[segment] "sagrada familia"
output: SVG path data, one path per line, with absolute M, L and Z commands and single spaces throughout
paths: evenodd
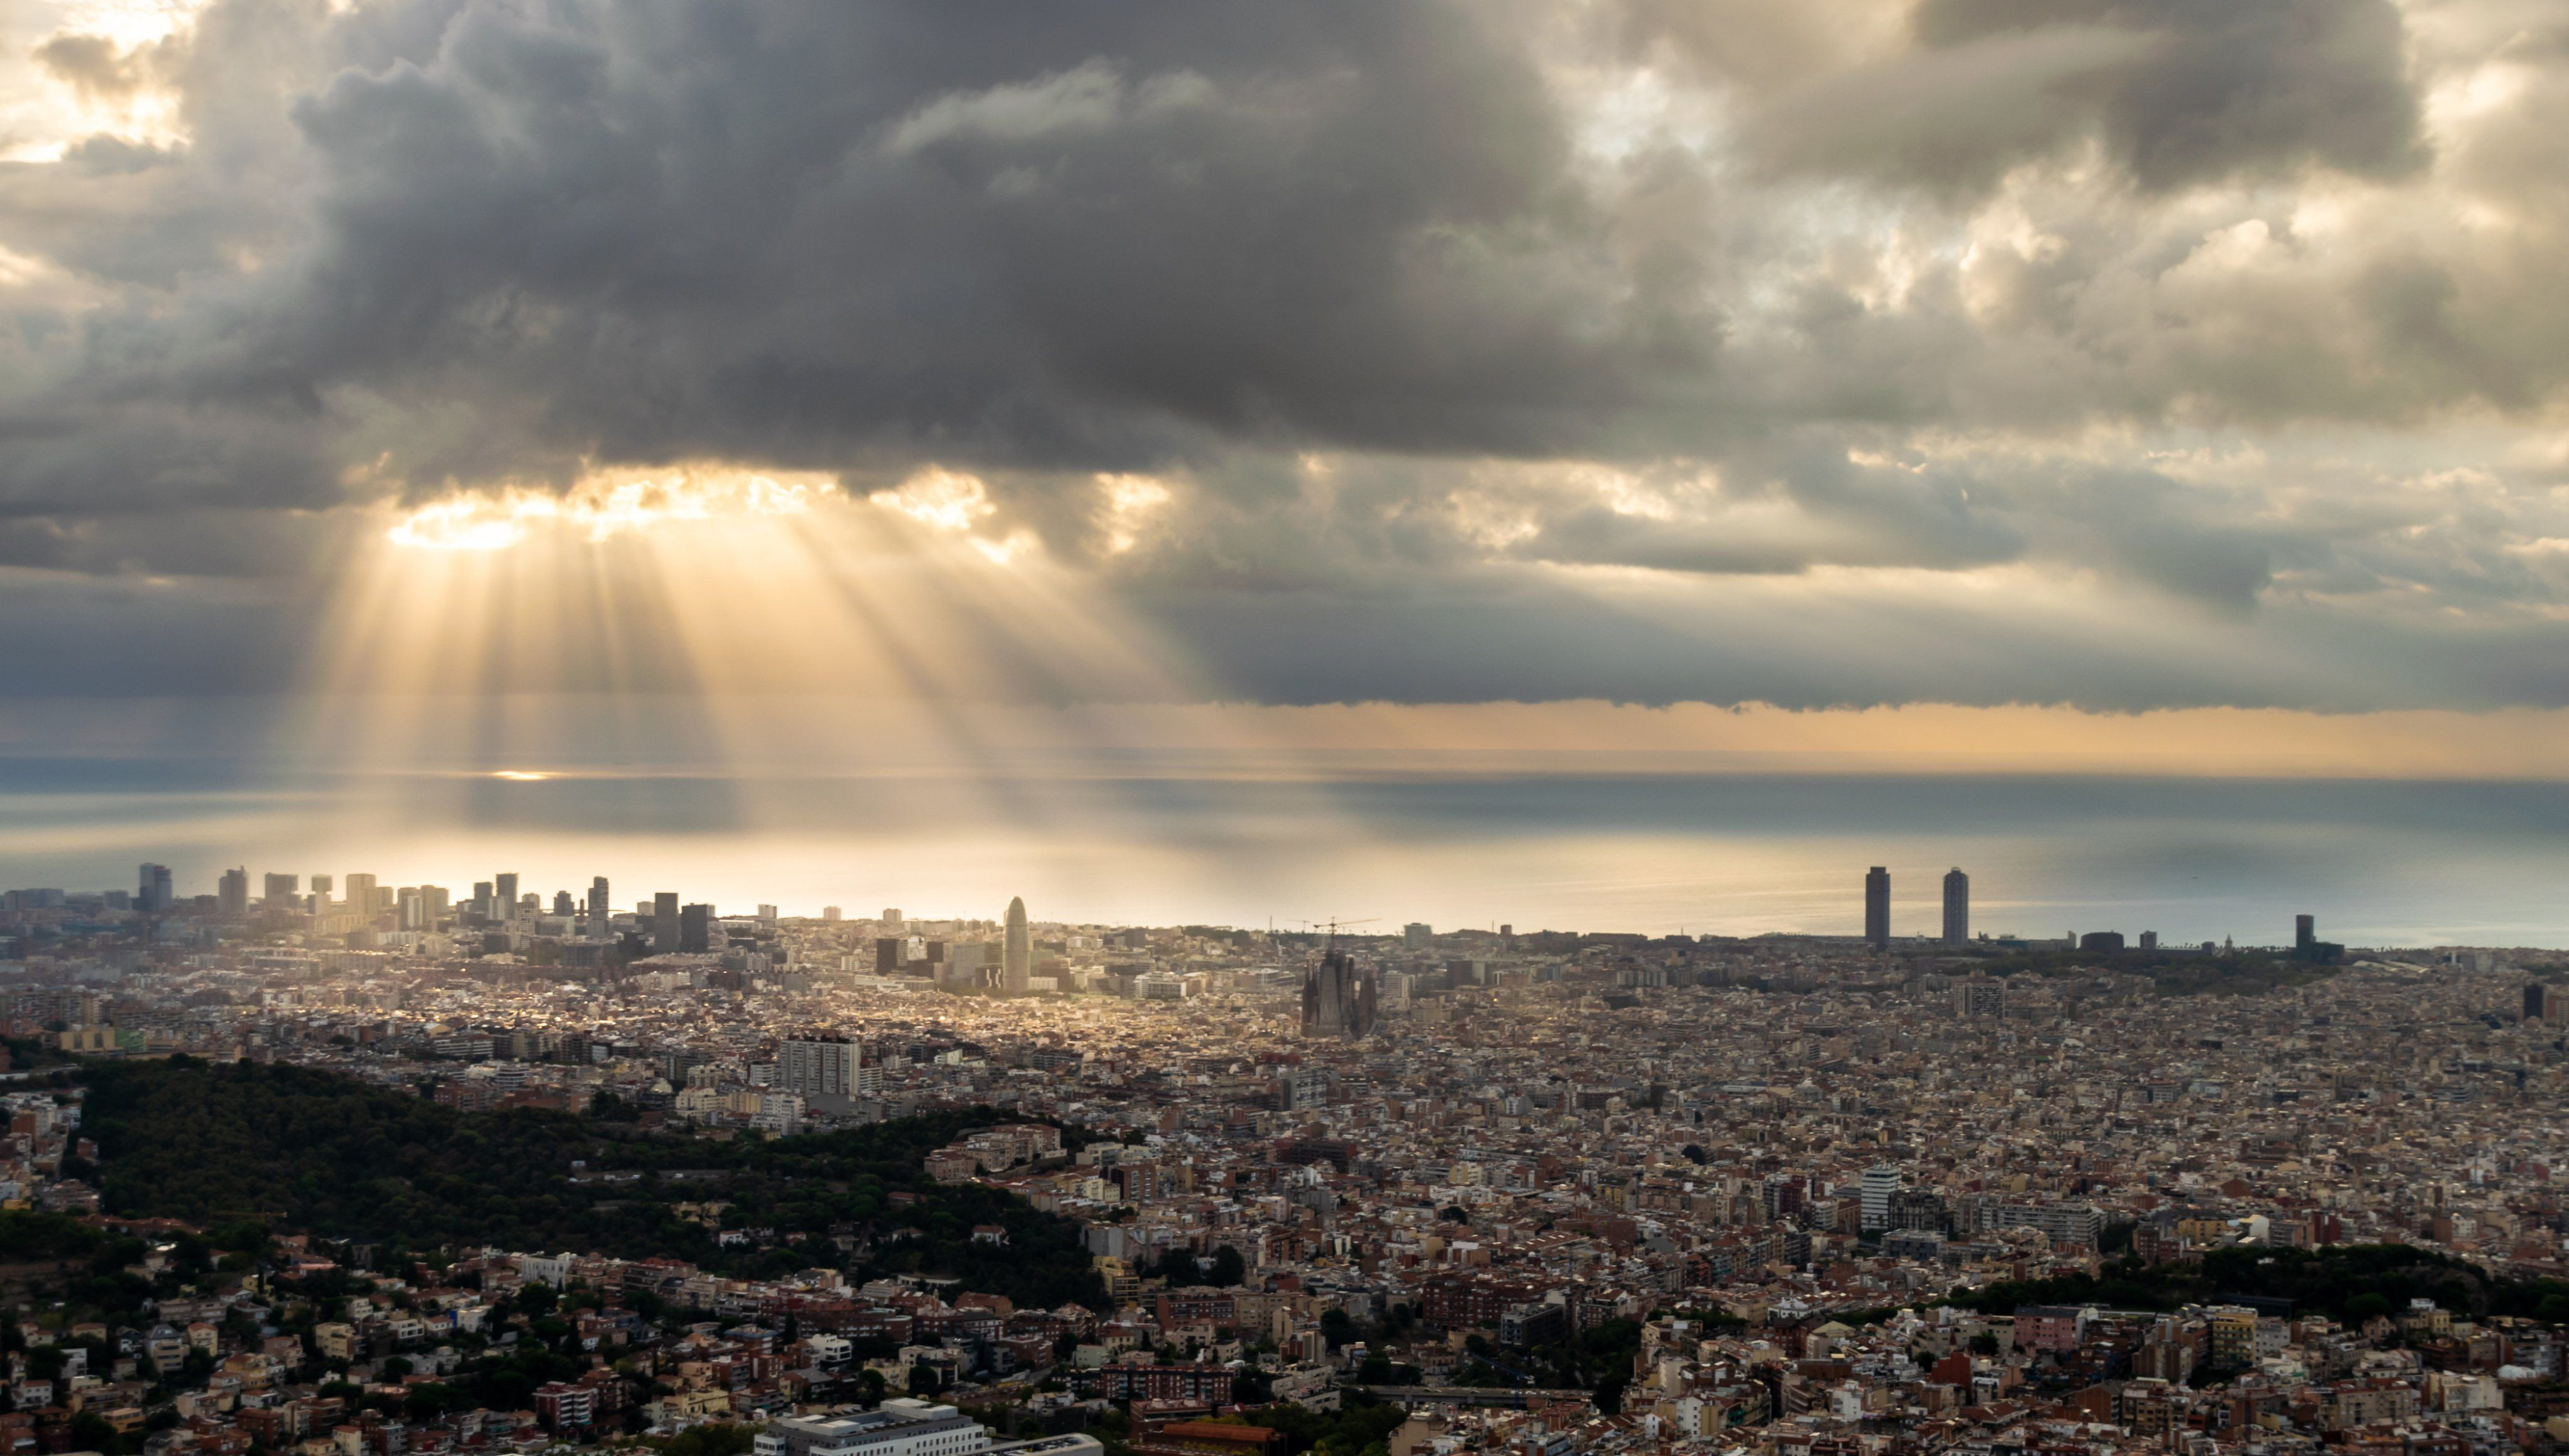
M 1305 1036 L 1334 1036 L 1350 1042 L 1363 1038 L 1373 1029 L 1377 1015 L 1376 980 L 1370 971 L 1359 969 L 1350 955 L 1333 947 L 1327 951 L 1306 979 L 1302 992 L 1301 1027 Z

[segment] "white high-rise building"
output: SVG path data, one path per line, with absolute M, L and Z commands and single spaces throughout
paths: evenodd
M 862 1059 L 861 1043 L 852 1038 L 823 1035 L 812 1035 L 786 1040 L 779 1052 L 775 1083 L 781 1089 L 805 1095 L 852 1096 L 859 1088 L 859 1066 Z
M 1879 1164 L 1864 1170 L 1860 1188 L 1860 1229 L 1864 1232 L 1877 1232 L 1889 1229 L 1892 1198 L 1902 1190 L 1903 1176 L 1898 1166 Z

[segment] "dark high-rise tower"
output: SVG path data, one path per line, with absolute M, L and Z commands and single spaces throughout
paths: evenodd
M 155 863 L 146 863 L 140 867 L 139 886 L 137 900 L 138 908 L 149 914 L 169 910 L 174 901 L 173 875 L 167 866 Z
M 675 953 L 680 949 L 680 899 L 677 893 L 655 893 L 653 905 L 651 932 L 651 951 L 655 954 Z
M 1031 963 L 1031 936 L 1027 912 L 1021 898 L 1012 898 L 1006 912 L 1002 958 L 1001 992 L 1008 997 L 1020 997 L 1028 994 Z
M 1969 939 L 1969 908 L 1970 894 L 1969 877 L 1957 867 L 1950 870 L 1944 881 L 1943 940 L 1949 944 L 1963 944 Z
M 1890 933 L 1890 879 L 1886 868 L 1877 866 L 1869 869 L 1865 882 L 1865 939 L 1877 949 L 1887 949 Z
M 2295 950 L 2306 953 L 2312 951 L 2316 947 L 2315 916 L 2306 912 L 2295 916 L 2296 933 Z

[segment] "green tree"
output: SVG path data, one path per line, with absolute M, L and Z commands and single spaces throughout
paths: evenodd
M 1236 1286 L 1242 1283 L 1247 1274 L 1245 1259 L 1237 1249 L 1227 1245 L 1217 1249 L 1212 1258 L 1212 1267 L 1204 1281 L 1212 1285 L 1226 1287 Z

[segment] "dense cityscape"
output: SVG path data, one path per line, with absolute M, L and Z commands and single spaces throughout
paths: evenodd
M 641 1442 L 708 1456 L 943 1456 L 991 1450 L 1209 1456 L 1693 1451 L 1815 1456 L 2161 1450 L 2486 1456 L 2569 1441 L 2561 1195 L 2569 957 L 2527 948 L 2340 946 L 2300 915 L 2272 949 L 2092 930 L 2036 939 L 1974 930 L 1967 874 L 1948 874 L 1935 934 L 1895 935 L 1886 870 L 1866 874 L 1845 934 L 1736 937 L 1324 926 L 1298 932 L 1053 923 L 1013 901 L 995 920 L 729 912 L 664 892 L 617 910 L 607 880 L 544 895 L 501 873 L 470 892 L 230 870 L 202 897 L 146 864 L 134 892 L 11 891 L 0 918 L 10 1071 L 8 1426 L 16 1449 L 364 1455 Z

